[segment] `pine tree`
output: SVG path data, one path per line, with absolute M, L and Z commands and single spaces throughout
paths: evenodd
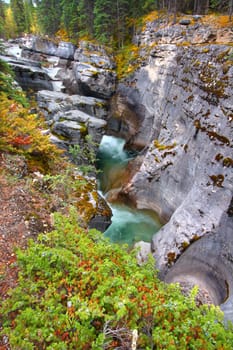
M 1 0 L 0 1 L 0 37 L 3 37 L 4 36 L 4 32 L 5 16 L 5 9 L 4 2 Z
M 6 25 L 5 26 L 5 30 L 4 35 L 7 39 L 16 37 L 17 35 L 17 27 L 16 23 L 14 19 L 13 12 L 11 8 L 12 7 L 8 7 L 6 11 L 6 16 L 5 21 Z
M 130 2 L 125 0 L 96 0 L 94 10 L 94 25 L 95 37 L 102 42 L 114 45 L 119 47 L 123 46 L 125 39 L 128 35 L 128 29 L 126 24 L 130 9 Z
M 35 9 L 32 0 L 24 0 L 25 18 L 25 28 L 26 32 L 31 32 L 32 30 L 32 26 L 35 25 Z
M 114 18 L 113 9 L 115 1 L 111 0 L 97 0 L 95 1 L 94 14 L 94 23 L 95 37 L 99 40 L 104 43 L 112 43 L 113 41 L 114 23 Z
M 20 35 L 24 32 L 26 28 L 25 25 L 26 21 L 25 20 L 25 9 L 23 0 L 11 0 L 10 3 L 15 23 L 16 23 L 17 29 L 17 34 Z
M 67 33 L 69 37 L 73 37 L 73 38 L 77 37 L 78 29 L 78 7 L 79 1 L 77 0 L 62 0 L 61 2 L 62 10 L 61 25 L 65 30 Z
M 84 35 L 88 35 L 86 36 L 93 37 L 94 35 L 94 12 L 95 0 L 79 0 L 78 10 L 79 14 L 79 19 L 78 17 L 79 24 L 79 28 L 81 36 Z
M 37 7 L 37 11 L 38 19 L 41 31 L 44 34 L 50 35 L 54 35 L 59 29 L 60 28 L 62 12 L 62 8 L 61 1 L 53 0 L 36 0 Z

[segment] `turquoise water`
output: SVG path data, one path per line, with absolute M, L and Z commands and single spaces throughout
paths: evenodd
M 161 226 L 155 214 L 148 210 L 138 210 L 127 206 L 121 203 L 109 203 L 113 214 L 112 219 L 112 223 L 104 233 L 106 237 L 109 237 L 112 242 L 121 243 L 126 243 L 131 246 L 136 242 L 142 240 L 148 242 L 150 242 L 152 235 L 158 231 Z M 99 178 L 99 189 L 103 196 L 106 196 L 108 192 L 112 189 L 112 185 L 117 182 L 122 173 L 122 170 L 125 168 L 129 161 L 134 156 L 124 150 L 125 140 L 111 136 L 104 136 L 100 145 L 98 156 L 98 167 L 100 171 Z

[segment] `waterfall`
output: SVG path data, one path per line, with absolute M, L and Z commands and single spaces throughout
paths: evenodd
M 132 246 L 135 242 L 143 240 L 143 241 L 150 242 L 152 236 L 161 226 L 155 213 L 148 210 L 140 210 L 126 206 L 126 205 L 118 201 L 117 203 L 107 203 L 110 205 L 113 214 L 112 219 L 112 223 L 104 233 L 106 237 L 109 237 L 112 242 L 122 243 L 126 243 Z M 130 153 L 124 150 L 125 140 L 111 136 L 104 136 L 99 147 L 98 158 L 98 167 L 100 171 L 99 178 L 99 188 L 101 193 L 106 199 L 108 198 L 107 194 L 121 182 L 124 170 L 128 163 L 133 157 Z

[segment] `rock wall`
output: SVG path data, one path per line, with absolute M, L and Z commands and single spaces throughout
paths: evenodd
M 233 142 L 232 124 L 233 120 L 232 108 L 233 104 L 232 86 L 233 82 L 233 51 L 231 45 L 216 44 L 217 34 L 213 44 L 192 45 L 191 39 L 201 31 L 200 27 L 189 31 L 189 43 L 180 44 L 177 27 L 166 28 L 166 37 L 156 32 L 157 24 L 153 24 L 153 35 L 144 32 L 138 40 L 151 46 L 141 46 L 141 67 L 118 88 L 117 97 L 119 107 L 113 114 L 120 115 L 126 125 L 125 129 L 132 131 L 127 143 L 136 148 L 140 148 L 144 156 L 139 169 L 121 191 L 121 195 L 133 201 L 137 207 L 151 209 L 157 212 L 166 224 L 153 238 L 152 249 L 160 274 L 163 278 L 171 267 L 183 253 L 193 242 L 204 249 L 190 250 L 190 256 L 203 259 L 208 267 L 204 274 L 211 274 L 214 270 L 223 247 L 217 237 L 221 237 L 221 242 L 232 244 L 233 237 L 232 224 L 228 230 L 230 217 L 227 213 L 233 196 L 233 158 L 232 154 Z M 227 273 L 226 282 L 232 294 L 232 260 L 223 256 L 219 275 L 225 265 Z M 213 277 L 214 283 L 222 283 L 222 280 Z M 127 125 L 128 109 L 131 113 L 131 118 Z M 223 303 L 224 297 L 212 297 Z M 213 249 L 215 249 L 215 259 L 209 257 L 213 255 Z M 229 220 L 223 220 L 224 215 L 229 216 Z M 175 281 L 176 269 L 171 280 Z M 161 44 L 153 38 L 160 38 Z M 224 286 L 222 295 L 227 292 Z M 214 288 L 209 285 L 210 293 Z M 178 275 L 182 275 L 182 267 Z
M 115 63 L 111 55 L 106 52 L 104 48 L 99 45 L 91 44 L 85 41 L 81 41 L 78 47 L 68 42 L 61 42 L 57 43 L 46 38 L 34 37 L 30 37 L 22 43 L 22 57 L 42 62 L 45 67 L 52 65 L 57 68 L 55 78 L 62 81 L 63 85 L 63 92 L 70 94 L 78 94 L 88 96 L 93 96 L 99 98 L 108 98 L 112 96 L 115 91 L 116 85 Z

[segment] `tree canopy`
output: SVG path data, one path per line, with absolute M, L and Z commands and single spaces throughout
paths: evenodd
M 233 6 L 233 0 L 187 0 L 183 1 L 179 0 L 96 0 L 31 0 L 11 0 L 9 6 L 0 0 L 0 36 L 12 37 L 12 34 L 16 36 L 26 32 L 33 32 L 37 31 L 40 34 L 54 35 L 59 31 L 67 34 L 68 38 L 76 40 L 79 37 L 86 37 L 96 39 L 103 43 L 117 47 L 122 47 L 131 37 L 134 32 L 135 24 L 138 19 L 152 10 L 165 10 L 171 13 L 184 12 L 196 14 L 206 14 L 209 10 L 222 11 L 228 12 L 231 18 Z

